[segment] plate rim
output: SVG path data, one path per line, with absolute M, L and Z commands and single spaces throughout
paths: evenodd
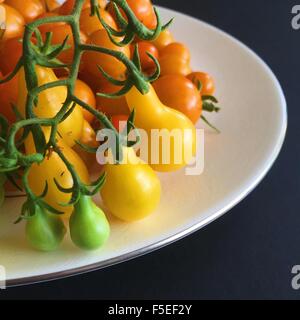
M 182 239 L 198 231 L 219 218 L 225 214 L 242 201 L 257 187 L 271 169 L 278 157 L 282 149 L 285 140 L 288 124 L 288 112 L 286 99 L 281 85 L 275 74 L 266 62 L 253 50 L 238 39 L 219 28 L 211 24 L 187 14 L 162 6 L 156 6 L 157 8 L 169 11 L 171 14 L 174 13 L 201 23 L 206 27 L 211 29 L 219 33 L 233 41 L 253 55 L 269 74 L 277 88 L 277 90 L 280 95 L 281 105 L 283 113 L 282 126 L 276 146 L 274 148 L 272 156 L 269 161 L 257 176 L 242 193 L 235 197 L 232 201 L 209 217 L 202 221 L 194 224 L 188 228 L 173 235 L 165 238 L 147 246 L 118 256 L 117 257 L 75 268 L 73 268 L 62 271 L 27 277 L 10 279 L 6 283 L 7 288 L 40 283 L 62 279 L 83 274 L 90 272 L 96 271 L 134 259 L 153 252 Z

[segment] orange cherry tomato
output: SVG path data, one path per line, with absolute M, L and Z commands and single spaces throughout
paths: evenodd
M 23 50 L 23 46 L 19 38 L 13 38 L 15 39 L 10 39 L 4 42 L 1 47 L 0 52 L 0 69 L 4 75 L 6 75 L 13 71 L 17 63 L 21 57 L 22 55 Z
M 56 10 L 60 7 L 61 7 L 62 3 L 61 1 L 57 0 L 41 0 L 42 3 L 44 7 L 47 12 L 52 12 Z
M 91 13 L 89 8 L 87 8 L 82 11 L 80 21 L 80 27 L 83 32 L 89 36 L 94 33 L 94 32 L 104 28 L 97 16 L 98 15 L 91 16 L 90 13 Z M 117 26 L 113 18 L 108 11 L 103 10 L 105 9 L 100 9 L 100 14 L 104 21 L 111 27 L 117 30 Z
M 21 13 L 14 8 L 10 6 L 5 3 L 4 3 L 0 5 L 0 7 L 4 8 L 5 12 L 5 31 L 3 35 L 2 40 L 6 41 L 6 40 L 18 37 L 22 37 L 24 31 L 25 21 L 24 17 L 21 14 Z
M 172 43 L 175 42 L 174 38 L 170 30 L 166 29 L 167 30 L 162 31 L 158 38 L 152 41 L 152 42 L 156 47 L 159 51 L 160 51 L 167 46 Z
M 31 22 L 37 18 L 39 16 L 45 12 L 45 10 L 40 0 L 25 0 L 27 1 L 21 0 L 5 0 L 5 4 L 9 5 L 19 11 L 23 16 L 26 22 L 26 23 Z
M 53 29 L 59 26 L 62 26 L 67 24 L 64 22 L 59 22 L 57 23 L 52 23 L 44 24 L 39 27 L 39 30 L 44 38 L 47 32 L 52 32 Z M 53 17 L 58 16 L 58 14 L 53 12 L 47 12 L 39 16 L 40 20 L 42 18 Z
M 97 96 L 96 98 L 97 104 L 97 109 L 101 111 L 107 115 L 110 116 L 121 114 L 129 115 L 130 113 L 125 97 L 121 97 L 116 99 L 113 99 L 105 98 Z M 101 89 L 96 90 L 96 92 L 107 93 L 113 93 L 118 91 L 122 88 L 117 86 L 116 86 L 108 82 L 106 82 L 99 88 Z
M 167 75 L 160 78 L 156 81 L 153 84 L 155 90 L 162 103 L 169 107 L 173 108 L 181 112 L 187 116 L 194 124 L 198 121 L 201 115 L 202 111 L 202 99 L 200 94 L 197 88 L 192 81 L 181 75 Z
M 202 72 L 194 72 L 190 74 L 189 73 L 188 78 L 192 81 L 193 81 L 197 86 L 199 81 L 201 84 L 201 89 L 200 91 L 201 95 L 213 95 L 215 92 L 215 82 L 212 76 L 206 73 Z
M 149 57 L 147 53 L 149 53 L 153 55 L 157 60 L 159 56 L 159 54 L 157 48 L 150 42 L 144 41 L 142 41 L 138 43 L 138 49 L 140 57 L 142 69 L 144 70 L 151 69 L 155 67 L 155 64 L 153 60 Z
M 95 109 L 96 107 L 96 98 L 91 88 L 84 82 L 78 79 L 76 81 L 74 94 L 81 100 L 87 104 L 91 107 Z M 82 108 L 82 112 L 84 117 L 87 122 L 91 123 L 94 118 L 94 116 L 86 110 Z
M 173 43 L 172 43 L 163 48 L 160 52 L 160 57 L 162 58 L 171 56 L 175 56 L 185 61 L 190 62 L 191 56 L 189 49 L 184 45 L 180 43 L 175 42 Z
M 109 55 L 96 52 L 89 51 L 84 53 L 83 58 L 83 62 L 85 70 L 92 75 L 99 78 L 101 82 L 102 76 L 97 66 L 102 67 L 104 71 L 114 78 L 123 78 L 126 70 L 126 68 L 124 64 L 115 58 Z M 121 52 L 129 58 L 130 56 L 130 50 L 129 46 L 119 47 L 112 43 L 108 35 L 107 34 L 106 30 L 102 29 L 93 33 L 89 39 L 88 43 L 100 46 L 109 49 Z M 105 80 L 103 76 L 103 82 L 106 82 L 106 78 Z
M 72 64 L 72 62 L 74 54 L 74 40 L 72 30 L 70 26 L 68 25 L 63 25 L 55 27 L 52 31 L 53 34 L 52 39 L 52 43 L 55 44 L 59 44 L 63 43 L 63 42 L 67 36 L 69 37 L 67 42 L 70 47 L 70 48 L 62 52 L 58 57 L 59 60 L 64 63 L 68 64 Z M 81 32 L 81 40 L 84 44 L 87 40 L 87 38 L 85 34 Z
M 175 74 L 182 75 L 186 76 L 191 73 L 192 70 L 190 66 L 189 62 L 186 61 L 177 56 L 170 55 L 172 56 L 165 56 L 161 58 L 159 58 L 159 61 L 161 69 L 161 76 L 168 75 L 173 75 Z
M 15 113 L 14 113 L 12 108 L 12 104 L 16 105 L 17 104 L 18 92 L 18 75 L 16 75 L 13 79 L 6 83 L 2 84 L 0 84 L 0 113 L 5 116 L 7 120 L 11 123 L 15 122 L 16 118 Z M 1 73 L 0 74 L 0 79 L 4 78 L 3 77 Z
M 181 43 L 172 43 L 167 46 L 163 48 L 160 52 L 159 60 L 161 68 L 161 76 L 167 75 L 174 74 L 184 75 L 185 76 L 191 73 L 190 61 L 191 57 L 189 49 Z
M 143 23 L 144 25 L 150 29 L 155 29 L 157 22 L 156 16 L 154 10 L 151 0 L 127 0 L 127 3 L 139 21 Z M 109 2 L 108 9 L 114 17 L 115 15 L 114 10 L 111 2 L 110 4 Z M 120 10 L 122 13 L 125 18 L 125 13 L 121 10 Z
M 60 15 L 67 15 L 71 14 L 71 13 L 73 9 L 75 4 L 75 0 L 67 0 L 59 9 L 59 11 L 58 11 Z M 105 0 L 98 0 L 99 5 L 101 8 L 105 8 L 107 1 Z M 83 6 L 83 9 L 90 8 L 90 0 L 86 0 Z
M 111 121 L 114 127 L 120 132 L 121 132 L 125 129 L 129 116 L 127 115 L 122 114 L 118 115 L 115 115 L 111 117 Z
M 99 146 L 99 142 L 97 142 L 96 138 L 96 134 L 94 130 L 89 123 L 85 120 L 84 119 L 82 134 L 81 138 L 79 139 L 81 143 L 90 147 L 94 148 Z M 73 147 L 75 151 L 80 157 L 84 162 L 89 170 L 92 169 L 94 163 L 95 165 L 96 161 L 96 154 L 87 152 L 77 144 Z

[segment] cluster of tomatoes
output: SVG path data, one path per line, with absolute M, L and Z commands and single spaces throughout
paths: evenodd
M 158 60 L 161 68 L 161 76 L 152 84 L 150 92 L 144 96 L 135 89 L 125 96 L 114 99 L 95 95 L 99 92 L 110 94 L 118 91 L 122 88 L 111 83 L 99 71 L 99 67 L 113 78 L 122 80 L 126 78 L 126 66 L 111 55 L 90 51 L 85 52 L 82 57 L 76 82 L 74 95 L 89 106 L 102 112 L 107 116 L 118 131 L 122 131 L 121 123 L 126 123 L 132 110 L 132 106 L 149 111 L 160 108 L 165 111 L 164 126 L 172 128 L 177 125 L 184 129 L 193 127 L 202 115 L 205 97 L 211 97 L 215 90 L 214 79 L 205 72 L 193 72 L 190 65 L 191 59 L 189 50 L 184 44 L 176 42 L 171 32 L 166 29 L 154 41 L 143 41 L 136 38 L 133 44 L 120 47 L 113 43 L 97 16 L 91 16 L 90 1 L 86 0 L 80 18 L 81 43 L 98 46 L 123 53 L 128 59 L 132 58 L 136 43 L 138 49 L 142 71 L 146 75 L 152 75 L 156 67 L 154 59 L 150 57 L 149 53 Z M 101 192 L 105 203 L 112 213 L 122 220 L 129 221 L 141 219 L 156 209 L 160 199 L 160 183 L 154 171 L 173 171 L 181 166 L 147 166 L 139 159 L 134 171 L 131 166 L 106 166 L 107 180 Z M 22 40 L 25 25 L 37 19 L 71 14 L 76 0 L 59 1 L 55 0 L 0 0 L 0 12 L 5 11 L 5 32 L 1 34 L 0 47 L 0 79 L 11 73 L 22 55 L 23 46 Z M 76 140 L 91 147 L 98 147 L 95 131 L 99 124 L 91 113 L 78 106 L 73 112 L 59 127 L 61 141 L 60 145 L 66 158 L 71 162 L 83 182 L 90 183 L 90 174 L 87 168 L 93 168 L 96 161 L 95 155 L 86 152 L 75 143 Z M 72 176 L 66 169 L 64 163 L 56 153 L 50 153 L 42 164 L 34 164 L 29 175 L 29 180 L 32 190 L 37 194 L 41 194 L 44 187 L 44 180 L 48 180 L 48 192 L 44 200 L 58 210 L 62 209 L 61 203 L 68 203 L 70 196 L 57 189 L 57 181 L 66 188 L 72 187 Z M 86 248 L 99 246 L 108 236 L 109 228 L 104 215 L 86 197 L 77 207 L 83 206 L 85 212 L 93 212 L 83 223 L 81 215 L 73 214 L 70 221 L 71 233 L 74 242 L 78 242 L 79 246 Z M 25 111 L 27 92 L 24 70 L 20 70 L 14 78 L 0 86 L 0 112 L 13 124 L 16 120 L 16 113 L 11 106 L 16 105 L 22 116 L 26 116 Z M 44 41 L 51 34 L 51 45 L 58 45 L 67 40 L 67 48 L 57 56 L 59 61 L 67 65 L 72 65 L 74 50 L 73 30 L 66 22 L 43 24 L 38 28 Z M 35 114 L 41 118 L 52 118 L 57 114 L 67 95 L 66 87 L 58 87 L 41 92 Z M 129 6 L 137 18 L 149 29 L 156 29 L 157 19 L 151 0 L 126 0 Z M 37 66 L 36 73 L 40 85 L 68 77 L 68 69 L 49 69 Z M 92 234 L 92 230 L 97 224 L 92 221 L 91 215 L 97 216 L 104 227 L 96 230 L 95 233 L 104 231 L 101 241 L 94 241 L 96 237 L 86 240 L 85 245 L 80 245 L 82 229 L 76 226 L 82 226 L 88 219 L 90 230 L 85 234 Z M 113 4 L 105 0 L 99 0 L 100 15 L 107 25 L 118 30 Z M 157 128 L 155 119 L 137 113 L 138 128 Z M 25 149 L 28 154 L 36 153 L 32 137 L 25 140 Z M 31 232 L 39 232 L 38 236 L 42 237 L 38 222 L 31 224 Z M 124 150 L 132 158 L 137 157 L 130 147 Z M 74 207 L 62 208 L 70 216 Z M 195 144 L 193 131 L 190 144 L 194 150 Z M 147 182 L 140 181 L 141 174 Z M 59 223 L 58 229 L 64 230 Z M 44 130 L 46 137 L 50 133 Z M 38 40 L 32 38 L 33 43 Z
M 185 114 L 195 123 L 199 120 L 202 112 L 202 95 L 213 95 L 215 90 L 214 81 L 211 76 L 203 72 L 192 72 L 190 65 L 190 53 L 188 48 L 184 45 L 175 41 L 173 36 L 169 30 L 164 30 L 158 38 L 152 42 L 142 41 L 138 42 L 142 68 L 145 73 L 151 73 L 155 67 L 154 62 L 147 53 L 151 54 L 158 59 L 161 67 L 161 76 L 154 84 L 155 90 L 163 103 Z M 118 126 L 119 121 L 128 118 L 129 110 L 125 98 L 113 99 L 104 98 L 95 96 L 95 92 L 112 93 L 120 89 L 108 81 L 99 73 L 97 66 L 100 66 L 113 77 L 122 78 L 126 67 L 112 57 L 103 54 L 93 53 L 86 53 L 83 57 L 78 80 L 76 84 L 76 95 L 92 106 L 97 108 L 112 117 L 113 122 Z M 40 18 L 58 15 L 65 15 L 70 13 L 74 5 L 74 0 L 68 0 L 60 7 L 59 1 L 21 0 L 6 0 L 2 5 L 6 10 L 6 29 L 0 50 L 0 76 L 4 76 L 11 72 L 22 54 L 22 44 L 20 40 L 22 36 L 25 23 Z M 112 43 L 102 25 L 96 16 L 90 17 L 89 1 L 86 1 L 80 20 L 82 42 L 96 44 L 111 49 L 123 52 L 126 56 L 130 57 L 134 46 L 118 47 Z M 40 27 L 41 34 L 45 36 L 50 30 L 53 34 L 52 39 L 53 44 L 61 44 L 68 35 L 69 49 L 62 52 L 59 58 L 63 63 L 72 63 L 73 53 L 73 40 L 71 27 L 63 22 L 58 24 L 46 24 Z M 13 122 L 14 114 L 10 105 L 17 102 L 18 81 L 16 77 L 7 84 L 0 86 L 1 106 L 1 112 Z M 156 17 L 150 0 L 129 0 L 128 3 L 141 22 L 150 28 L 154 28 L 156 23 Z M 106 0 L 98 0 L 101 7 L 101 15 L 107 24 L 116 29 L 116 24 L 113 11 L 110 4 L 107 5 Z M 90 113 L 85 113 L 86 120 L 90 123 L 93 119 Z M 59 77 L 67 76 L 61 71 L 56 71 Z M 91 129 L 86 125 L 87 133 Z M 197 83 L 201 83 L 201 88 L 198 87 Z M 48 3 L 47 8 L 43 3 Z

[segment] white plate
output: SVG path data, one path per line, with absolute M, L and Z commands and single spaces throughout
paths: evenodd
M 101 268 L 133 258 L 159 248 L 190 234 L 221 216 L 245 197 L 263 178 L 277 157 L 283 143 L 287 124 L 286 102 L 281 88 L 276 78 L 264 62 L 243 44 L 217 29 L 193 18 L 167 9 L 160 9 L 165 22 L 171 17 L 175 17 L 175 22 L 172 27 L 176 39 L 185 43 L 191 48 L 194 70 L 206 70 L 215 77 L 217 84 L 217 94 L 222 106 L 222 112 L 218 115 L 208 116 L 223 133 L 219 135 L 207 130 L 205 148 L 205 172 L 200 176 L 185 176 L 183 171 L 162 176 L 163 196 L 161 204 L 157 212 L 143 221 L 131 224 L 126 224 L 116 220 L 112 220 L 112 234 L 109 242 L 104 248 L 96 252 L 89 253 L 81 251 L 74 247 L 69 238 L 65 240 L 63 245 L 59 251 L 45 254 L 32 250 L 24 240 L 23 224 L 16 226 L 12 224 L 19 212 L 22 199 L 8 200 L 0 213 L 0 264 L 6 268 L 7 278 L 10 285 L 29 283 L 63 277 Z

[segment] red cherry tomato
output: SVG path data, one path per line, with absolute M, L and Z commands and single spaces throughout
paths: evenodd
M 4 42 L 0 50 L 0 69 L 4 75 L 6 75 L 13 71 L 17 63 L 21 57 L 22 55 L 23 50 L 23 46 L 19 38 L 13 38 L 15 39 L 10 39 Z
M 116 129 L 120 132 L 121 132 L 125 129 L 129 116 L 127 115 L 113 115 L 111 119 L 112 123 Z
M 157 60 L 159 56 L 159 53 L 156 47 L 150 42 L 144 41 L 142 41 L 138 43 L 138 49 L 140 57 L 142 69 L 145 70 L 151 69 L 155 67 L 155 64 L 153 60 L 149 57 L 147 53 L 149 53 L 153 55 Z
M 16 75 L 13 79 L 6 83 L 2 84 L 0 84 L 0 113 L 5 116 L 7 120 L 11 123 L 15 122 L 16 117 L 14 111 L 13 113 L 12 104 L 16 105 L 17 104 L 18 92 L 18 75 Z M 0 79 L 4 78 L 3 77 L 1 73 L 0 74 Z

